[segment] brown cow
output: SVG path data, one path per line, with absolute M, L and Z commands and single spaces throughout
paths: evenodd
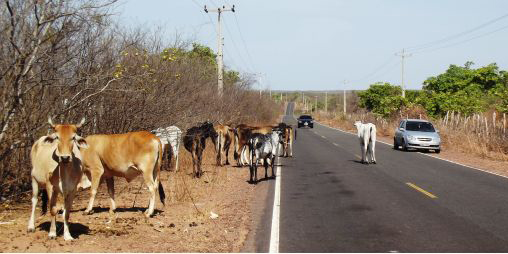
M 152 133 L 144 131 L 121 134 L 103 135 L 91 135 L 86 138 L 89 148 L 82 153 L 86 173 L 91 179 L 92 184 L 91 189 L 91 196 L 87 207 L 85 213 L 89 214 L 93 212 L 93 203 L 102 177 L 106 181 L 111 202 L 110 213 L 114 212 L 116 205 L 114 198 L 114 176 L 119 177 L 124 177 L 129 182 L 133 180 L 138 175 L 142 174 L 146 185 L 150 193 L 150 199 L 148 208 L 145 212 L 145 216 L 149 217 L 153 215 L 157 190 L 163 206 L 165 202 L 165 196 L 163 187 L 160 181 L 160 169 L 162 161 L 162 145 L 160 140 Z
M 229 149 L 234 135 L 234 130 L 232 129 L 227 125 L 218 124 L 214 124 L 214 129 L 217 133 L 217 141 L 215 142 L 215 146 L 217 157 L 217 166 L 222 166 L 222 156 L 225 152 L 225 156 L 226 160 L 225 165 L 230 165 L 228 157 L 229 153 Z
M 76 134 L 78 130 L 86 120 L 83 118 L 80 124 L 75 125 L 69 124 L 53 124 L 50 116 L 48 122 L 56 132 L 48 136 L 44 136 L 37 140 L 32 147 L 31 154 L 31 160 L 33 168 L 31 172 L 33 193 L 32 198 L 32 207 L 31 216 L 28 223 L 28 232 L 35 232 L 35 210 L 38 200 L 39 187 L 45 189 L 42 196 L 43 204 L 42 210 L 43 214 L 46 213 L 48 197 L 50 206 L 51 220 L 49 235 L 52 239 L 56 237 L 56 220 L 57 210 L 56 205 L 58 194 L 62 193 L 64 204 L 64 240 L 74 240 L 69 231 L 68 222 L 71 208 L 76 191 L 83 175 L 81 160 L 81 153 L 80 148 L 86 150 L 87 146 L 87 142 L 81 137 Z

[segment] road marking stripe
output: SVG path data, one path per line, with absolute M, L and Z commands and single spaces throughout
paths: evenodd
M 279 253 L 279 240 L 280 206 L 280 198 L 281 176 L 281 166 L 280 157 L 278 157 L 278 164 L 276 174 L 276 178 L 274 198 L 274 203 L 273 207 L 272 220 L 270 240 L 269 253 Z
M 326 137 L 322 135 L 320 136 L 325 139 L 326 139 Z
M 338 144 L 334 143 L 333 144 L 333 145 L 338 146 L 340 146 Z
M 355 154 L 355 156 L 359 159 L 361 159 L 361 156 Z
M 415 189 L 429 197 L 435 199 L 438 197 L 436 196 L 431 193 L 426 191 L 419 187 L 414 184 L 407 182 L 409 183 L 405 183 L 409 186 Z

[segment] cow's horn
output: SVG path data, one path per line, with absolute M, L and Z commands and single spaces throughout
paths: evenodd
M 52 119 L 50 115 L 48 118 L 48 122 L 51 126 L 52 127 L 54 128 L 55 126 L 52 121 Z
M 78 128 L 80 128 L 85 122 L 85 117 L 82 118 L 80 123 L 75 126 Z

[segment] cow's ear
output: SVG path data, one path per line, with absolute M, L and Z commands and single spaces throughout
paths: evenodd
M 80 148 L 88 149 L 88 145 L 85 139 L 79 136 L 76 136 L 75 138 L 77 146 Z
M 57 136 L 55 135 L 48 135 L 50 136 L 46 136 L 43 141 L 46 144 L 52 144 L 57 138 Z

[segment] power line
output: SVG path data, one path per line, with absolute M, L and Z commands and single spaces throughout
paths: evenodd
M 253 70 L 249 70 L 249 67 L 244 60 L 239 50 L 231 32 L 230 32 L 229 28 L 226 21 L 225 23 L 224 21 L 225 28 L 226 26 L 226 31 L 227 31 L 231 39 L 232 43 L 234 47 L 237 52 L 237 54 L 240 59 L 240 60 L 244 66 L 245 66 L 248 71 L 252 71 Z
M 252 67 L 252 69 L 256 70 L 255 66 L 252 59 L 251 55 L 246 45 L 246 43 L 244 39 L 244 37 L 241 31 L 239 23 L 237 17 L 236 13 L 234 13 L 235 22 L 240 35 L 241 40 L 243 44 L 245 50 L 247 54 L 249 60 Z
M 446 45 L 440 47 L 427 49 L 423 49 L 418 51 L 414 51 L 413 54 L 427 53 L 441 49 L 452 47 L 458 45 L 483 37 L 487 36 L 500 31 L 508 28 L 508 25 L 499 28 L 492 31 L 488 32 L 472 37 L 468 39 L 464 40 L 454 43 Z
M 479 25 L 471 29 L 452 35 L 441 39 L 426 43 L 410 47 L 407 47 L 408 51 L 415 51 L 434 46 L 434 44 L 441 44 L 450 40 L 452 40 L 480 29 L 496 22 L 503 19 L 508 17 L 508 14 L 506 14 Z

